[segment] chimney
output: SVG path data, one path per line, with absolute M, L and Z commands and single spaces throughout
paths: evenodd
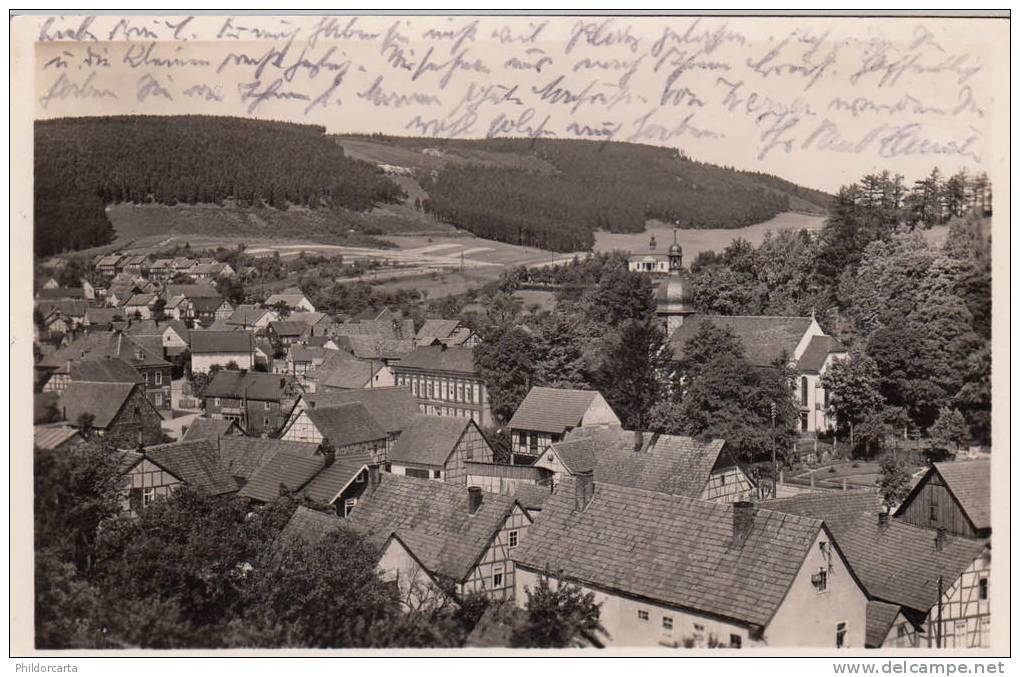
M 574 475 L 575 485 L 575 510 L 583 512 L 588 506 L 593 498 L 594 490 L 593 470 L 579 472 Z
M 889 522 L 889 513 L 884 510 L 878 513 L 878 524 L 880 528 L 884 528 L 888 526 Z
M 639 430 L 634 430 L 634 447 L 633 451 L 636 453 L 642 451 L 643 441 L 643 433 Z
M 739 547 L 742 547 L 750 532 L 754 519 L 756 510 L 754 504 L 749 501 L 738 501 L 733 504 L 733 544 Z
M 945 527 L 939 526 L 936 531 L 936 535 L 934 540 L 935 550 L 937 552 L 942 552 L 946 536 L 946 531 Z
M 381 477 L 380 476 L 380 466 L 377 464 L 369 465 L 369 491 L 374 491 L 379 485 Z
M 475 486 L 468 486 L 468 506 L 469 514 L 473 515 L 477 513 L 481 506 L 483 498 L 481 487 Z

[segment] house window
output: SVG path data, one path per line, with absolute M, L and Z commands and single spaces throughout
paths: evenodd
M 980 578 L 978 586 L 979 590 L 979 600 L 988 600 L 988 578 Z
M 847 622 L 841 622 L 836 625 L 836 648 L 845 648 L 845 641 L 847 630 Z
M 808 412 L 800 412 L 800 424 L 802 432 L 807 432 L 808 428 Z
M 214 406 L 218 407 L 221 406 L 220 398 L 218 397 L 217 397 L 213 399 Z
M 742 639 L 740 635 L 735 634 L 731 634 L 730 637 L 729 644 L 730 648 L 740 649 L 742 646 Z
M 638 621 L 643 622 L 649 622 L 649 613 L 645 610 L 638 609 L 637 612 Z
M 361 473 L 359 473 L 355 480 L 356 483 L 364 483 L 366 479 L 366 474 L 363 470 Z
M 504 570 L 502 566 L 497 566 L 499 567 L 494 567 L 492 577 L 492 585 L 493 589 L 503 588 L 504 576 Z
M 357 498 L 350 498 L 344 500 L 344 517 L 348 516 L 354 508 L 357 503 Z
M 538 445 L 538 441 L 539 435 L 535 431 L 530 434 L 530 440 L 529 449 L 532 455 L 537 455 Z
M 269 403 L 268 401 L 264 403 L 264 409 L 267 411 L 271 410 L 270 409 L 270 401 Z
M 668 616 L 662 616 L 662 626 L 663 630 L 669 633 L 672 633 L 673 627 L 673 618 Z
M 270 418 L 268 417 L 264 417 L 263 419 L 263 423 L 264 427 L 268 428 L 270 425 Z
M 155 488 L 153 487 L 143 488 L 142 497 L 142 508 L 147 507 L 154 502 L 155 498 Z
M 825 568 L 821 568 L 818 572 L 811 577 L 811 581 L 818 593 L 822 593 L 828 591 L 828 573 Z
M 527 444 L 527 433 L 523 431 L 518 431 L 518 443 L 519 447 L 523 449 Z
M 154 393 L 154 405 L 158 407 L 162 406 L 163 400 L 162 393 L 156 392 L 158 393 Z
M 508 535 L 509 548 L 514 548 L 518 546 L 519 540 L 519 534 L 518 530 L 511 530 Z
M 432 474 L 433 475 L 433 479 L 441 479 L 441 471 L 439 470 L 434 470 Z
M 808 406 L 808 380 L 806 376 L 801 376 L 801 406 Z
M 929 518 L 931 522 L 937 522 L 937 505 L 933 502 L 929 507 Z
M 162 385 L 162 372 L 158 371 L 154 373 L 155 383 L 155 385 Z

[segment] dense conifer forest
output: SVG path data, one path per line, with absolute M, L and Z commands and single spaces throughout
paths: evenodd
M 323 127 L 237 118 L 202 116 L 125 116 L 46 120 L 35 123 L 35 251 L 39 256 L 109 243 L 116 234 L 104 211 L 107 204 L 122 202 L 176 204 L 221 203 L 229 198 L 239 204 L 284 209 L 291 205 L 318 208 L 368 209 L 375 203 L 397 200 L 402 192 L 375 165 L 346 157 L 341 147 L 328 140 Z

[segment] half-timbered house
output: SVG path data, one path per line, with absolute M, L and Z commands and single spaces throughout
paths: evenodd
M 446 481 L 451 483 L 466 484 L 467 480 L 466 462 L 471 461 L 492 462 L 494 454 L 492 449 L 473 420 L 461 418 L 426 416 L 419 416 L 410 422 L 387 455 L 389 471 L 395 474 Z

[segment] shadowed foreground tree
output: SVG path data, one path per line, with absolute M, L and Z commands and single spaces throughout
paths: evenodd
M 880 476 L 877 481 L 884 504 L 887 510 L 892 511 L 904 500 L 911 490 L 911 477 L 908 466 L 894 455 L 887 453 L 882 458 L 880 462 Z
M 522 623 L 513 630 L 510 643 L 513 648 L 566 648 L 592 646 L 602 647 L 601 635 L 607 634 L 600 622 L 600 605 L 594 601 L 594 593 L 584 593 L 581 588 L 571 583 L 560 583 L 554 588 L 550 585 L 548 576 L 540 576 L 535 589 L 526 589 L 527 599 L 525 607 L 526 614 Z

